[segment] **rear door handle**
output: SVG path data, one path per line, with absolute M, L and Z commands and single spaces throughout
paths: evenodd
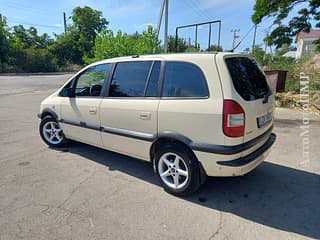
M 89 109 L 89 113 L 92 114 L 96 114 L 97 112 L 97 108 L 95 107 L 90 107 Z
M 139 117 L 141 118 L 139 119 L 146 120 L 150 120 L 151 118 L 151 113 L 149 112 L 140 112 Z

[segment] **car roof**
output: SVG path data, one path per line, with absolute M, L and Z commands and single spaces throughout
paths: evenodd
M 231 55 L 236 55 L 234 54 L 236 53 L 228 52 L 202 52 L 200 53 L 176 53 L 162 54 L 142 55 L 137 55 L 121 57 L 112 58 L 99 61 L 92 64 L 90 65 L 94 65 L 106 63 L 110 63 L 127 61 L 131 61 L 156 60 L 179 60 L 184 61 L 190 59 L 201 59 L 206 58 L 209 56 L 220 55 L 224 56 Z

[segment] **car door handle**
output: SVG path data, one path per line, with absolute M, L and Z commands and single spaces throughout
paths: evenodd
M 140 112 L 139 117 L 141 118 L 139 119 L 146 120 L 150 120 L 151 118 L 151 113 L 149 112 Z
M 89 109 L 89 113 L 92 114 L 96 114 L 97 112 L 97 108 L 95 107 L 90 107 Z

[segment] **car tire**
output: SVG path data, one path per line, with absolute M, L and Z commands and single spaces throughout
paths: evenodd
M 59 148 L 60 147 L 64 147 L 68 142 L 59 124 L 56 119 L 51 116 L 47 116 L 42 119 L 41 120 L 39 128 L 39 132 L 42 139 L 48 146 L 53 147 Z
M 174 195 L 179 196 L 186 196 L 191 194 L 195 192 L 199 188 L 201 184 L 199 163 L 192 151 L 182 144 L 178 143 L 166 143 L 159 146 L 155 154 L 154 161 L 154 166 L 158 177 L 161 184 L 165 191 Z

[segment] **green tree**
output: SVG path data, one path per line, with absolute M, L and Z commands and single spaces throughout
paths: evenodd
M 91 51 L 94 45 L 94 40 L 98 33 L 107 28 L 108 22 L 103 16 L 101 11 L 95 10 L 87 6 L 83 7 L 84 8 L 78 7 L 74 8 L 72 14 L 73 25 L 80 35 L 78 40 L 80 44 L 81 50 L 85 55 L 91 56 Z
M 17 25 L 19 26 L 14 26 L 13 29 L 12 35 L 16 38 L 20 40 L 20 42 L 25 46 L 23 47 L 28 47 L 32 46 L 32 43 L 30 37 L 27 32 L 23 25 Z
M 13 35 L 11 35 L 10 38 L 10 42 L 9 57 L 7 60 L 8 68 L 5 70 L 10 72 L 14 71 L 17 72 L 21 72 L 23 71 L 21 67 L 24 62 L 25 62 L 24 53 L 24 45 L 21 40 L 17 37 Z
M 320 52 L 320 39 L 317 40 L 316 41 L 315 39 L 314 44 L 316 44 L 316 51 L 319 52 Z
M 296 51 L 296 48 L 294 46 L 290 46 L 290 45 L 285 44 L 283 45 L 282 46 L 282 47 L 275 50 L 275 55 L 277 56 L 281 56 L 290 51 Z
M 72 17 L 73 23 L 67 26 L 67 32 L 56 36 L 56 40 L 50 47 L 50 51 L 57 57 L 59 66 L 63 66 L 69 64 L 77 64 L 82 65 L 86 60 L 94 58 L 93 47 L 98 33 L 102 32 L 106 32 L 108 21 L 102 16 L 102 12 L 93 9 L 87 6 L 83 7 L 84 8 L 78 7 L 74 8 L 72 13 Z
M 45 33 L 39 36 L 38 33 L 37 29 L 34 27 L 30 27 L 29 29 L 25 29 L 23 25 L 19 25 L 13 27 L 12 35 L 16 38 L 18 38 L 24 46 L 26 48 L 34 47 L 37 48 L 46 48 L 51 44 L 53 43 L 53 39 L 50 38 L 48 34 Z
M 160 53 L 160 41 L 158 40 L 156 32 L 150 24 L 147 29 L 148 30 L 143 31 L 142 34 L 137 37 L 133 38 L 135 39 L 135 41 L 133 45 L 135 54 L 140 54 L 138 55 L 156 53 Z
M 254 49 L 254 53 L 252 55 L 261 66 L 264 66 L 268 64 L 272 59 L 272 58 L 271 54 L 266 53 L 264 49 L 263 49 L 261 45 L 255 45 Z
M 28 48 L 23 50 L 23 62 L 20 63 L 19 66 L 23 72 L 52 72 L 57 70 L 57 62 L 53 55 L 47 49 L 41 48 L 43 49 L 32 47 Z
M 206 49 L 206 51 L 215 52 L 222 52 L 223 50 L 224 49 L 220 46 L 216 45 L 211 45 L 210 48 Z
M 89 63 L 100 60 L 108 58 L 111 58 L 121 56 L 132 55 L 133 51 L 133 45 L 134 39 L 129 37 L 126 33 L 122 33 L 121 31 L 118 31 L 115 35 L 112 30 L 108 30 L 108 31 L 103 30 L 96 38 L 95 42 L 94 51 L 94 58 L 85 57 L 85 62 Z
M 6 66 L 5 66 L 8 60 L 9 56 L 10 43 L 9 38 L 9 33 L 6 21 L 6 19 L 2 19 L 4 20 L 0 20 L 0 72 L 2 72 Z
M 149 54 L 160 51 L 160 41 L 156 37 L 156 32 L 150 25 L 147 30 L 143 31 L 141 35 L 137 33 L 131 36 L 124 32 L 118 31 L 115 35 L 112 30 L 102 30 L 95 40 L 95 45 L 93 49 L 94 55 L 93 59 L 87 56 L 84 59 L 86 63 L 90 63 L 96 61 L 108 58 L 123 56 Z
M 79 40 L 80 36 L 78 32 L 75 28 L 69 26 L 67 34 L 56 35 L 56 40 L 49 48 L 50 52 L 58 59 L 58 64 L 59 66 L 63 66 L 69 64 L 79 64 L 79 65 L 83 64 L 82 58 L 84 54 L 81 48 Z
M 262 21 L 264 17 L 275 17 L 273 24 L 277 26 L 271 33 L 268 39 L 268 45 L 274 45 L 278 48 L 285 44 L 290 45 L 293 41 L 294 36 L 301 31 L 309 32 L 312 27 L 312 21 L 316 21 L 316 27 L 320 27 L 320 13 L 319 9 L 320 5 L 320 0 L 256 0 L 254 8 L 254 13 L 252 17 L 252 21 L 256 24 L 258 24 Z M 286 24 L 283 23 L 283 20 L 287 18 L 292 9 L 299 5 L 303 7 L 298 11 L 298 15 L 294 17 Z
M 176 42 L 176 37 L 174 36 L 169 36 L 168 39 L 168 52 L 185 52 L 188 48 L 188 46 L 186 40 L 182 38 L 178 38 L 178 39 L 177 44 Z M 177 45 L 177 47 L 176 48 L 176 43 Z

